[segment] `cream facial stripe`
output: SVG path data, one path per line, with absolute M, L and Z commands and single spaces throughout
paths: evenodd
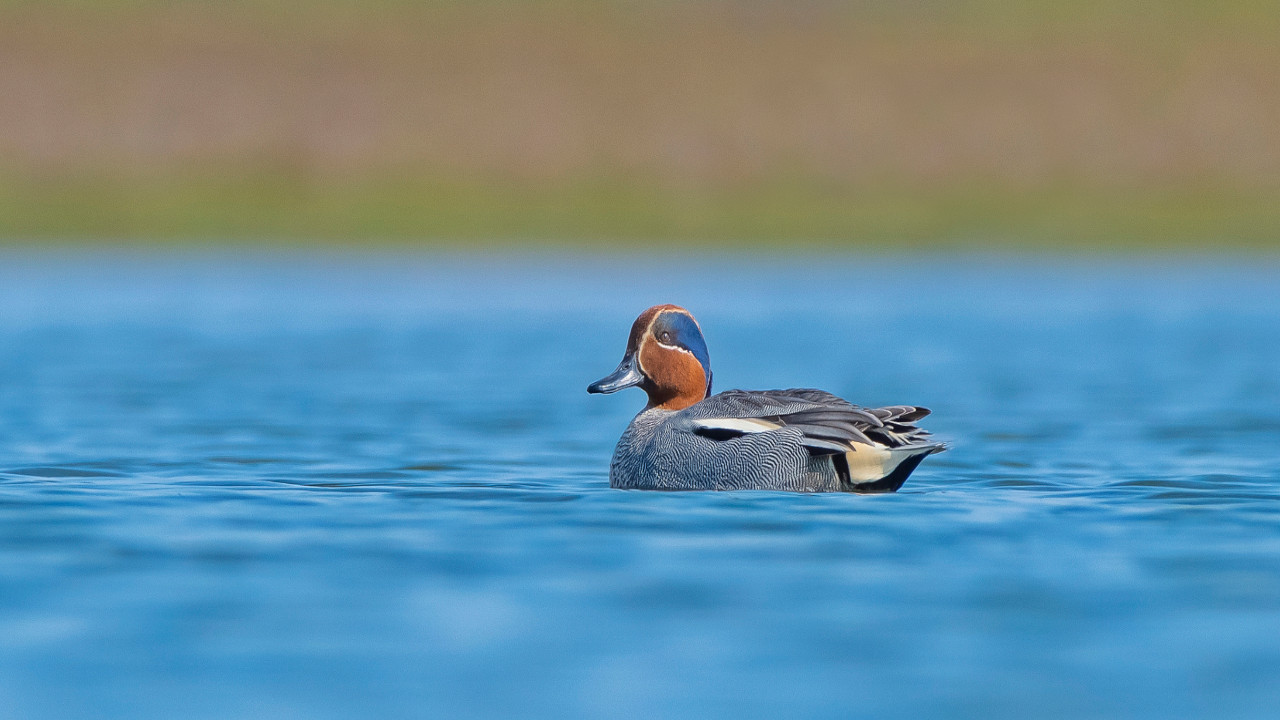
M 661 347 L 667 349 L 679 351 L 689 355 L 693 355 L 693 353 L 685 348 L 675 345 L 670 345 L 663 343 L 659 340 L 654 341 Z

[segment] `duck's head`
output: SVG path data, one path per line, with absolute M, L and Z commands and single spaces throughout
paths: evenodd
M 699 402 L 711 393 L 712 376 L 706 344 L 697 322 L 687 310 L 679 306 L 666 304 L 649 308 L 636 319 L 631 330 L 624 358 L 612 374 L 588 386 L 588 393 L 610 393 L 638 385 L 648 393 L 650 408 L 680 410 Z

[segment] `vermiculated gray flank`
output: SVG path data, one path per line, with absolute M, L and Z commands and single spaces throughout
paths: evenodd
M 610 465 L 610 485 L 616 488 L 666 490 L 779 490 L 809 492 L 889 492 L 897 490 L 924 457 L 945 448 L 942 444 L 928 442 L 929 433 L 913 424 L 929 411 L 911 406 L 861 408 L 825 391 L 810 389 L 764 391 L 728 390 L 679 411 L 647 408 L 637 415 L 619 440 Z M 902 450 L 885 461 L 886 473 L 866 480 L 850 475 L 848 451 L 858 452 L 860 447 L 867 451 Z M 733 429 L 733 420 L 757 420 L 782 426 L 762 432 L 747 432 Z

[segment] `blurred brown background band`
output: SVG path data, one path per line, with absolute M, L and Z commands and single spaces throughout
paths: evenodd
M 640 236 L 668 239 L 922 243 L 984 240 L 1060 244 L 1118 241 L 1185 245 L 1214 240 L 1271 247 L 1280 225 L 1280 13 L 1272 3 L 1170 3 L 1153 12 L 1133 2 L 1061 7 L 1043 2 L 1012 8 L 982 3 L 434 3 L 143 3 L 0 4 L 0 202 L 0 233 L 13 237 L 206 237 L 226 234 L 343 239 L 489 237 L 559 239 Z

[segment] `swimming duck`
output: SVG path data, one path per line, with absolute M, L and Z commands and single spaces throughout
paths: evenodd
M 897 491 L 925 456 L 946 449 L 913 423 L 929 414 L 929 409 L 912 406 L 862 408 L 821 390 L 803 389 L 760 391 L 730 390 L 711 396 L 712 376 L 706 344 L 698 323 L 685 308 L 667 304 L 648 308 L 633 322 L 623 360 L 613 373 L 587 387 L 589 393 L 611 393 L 637 385 L 648 394 L 648 403 L 625 430 L 617 445 L 610 464 L 610 486 L 617 488 L 668 490 L 721 490 L 746 489 L 814 492 L 843 491 L 866 493 Z

